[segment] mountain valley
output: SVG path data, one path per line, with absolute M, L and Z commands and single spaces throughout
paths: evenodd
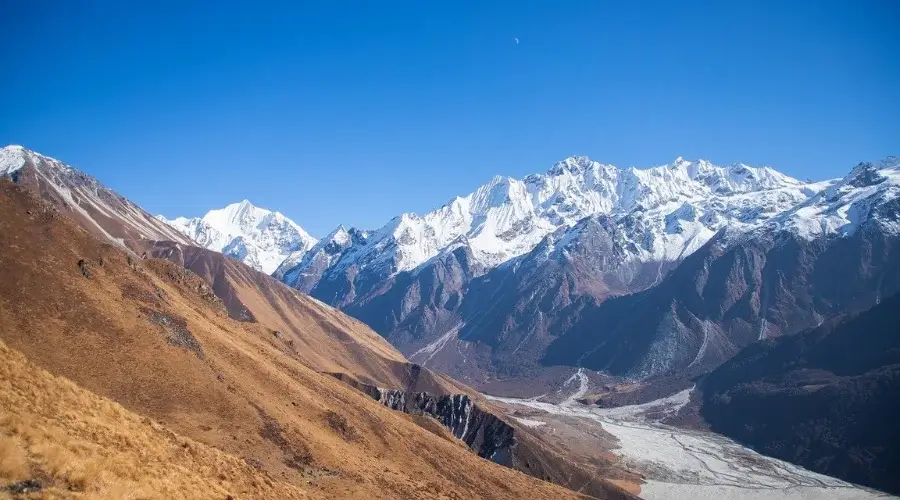
M 768 168 L 683 160 L 648 169 L 622 169 L 577 156 L 521 180 L 500 177 L 426 215 L 402 214 L 375 231 L 339 227 L 318 241 L 284 215 L 243 201 L 192 219 L 155 217 L 82 172 L 25 148 L 10 146 L 0 150 L 0 266 L 7 271 L 0 289 L 0 353 L 9 360 L 4 396 L 21 406 L 14 418 L 0 419 L 0 437 L 25 465 L 0 478 L 12 485 L 39 476 L 48 494 L 72 490 L 102 496 L 119 488 L 141 488 L 178 497 L 196 485 L 226 496 L 402 498 L 665 498 L 688 495 L 703 498 L 882 498 L 887 495 L 817 473 L 896 493 L 891 447 L 876 444 L 889 425 L 875 417 L 892 406 L 896 303 L 900 288 L 900 159 L 860 164 L 839 180 L 802 182 Z M 108 434 L 116 421 L 141 443 L 167 436 L 156 452 L 157 478 L 170 477 L 166 487 L 130 473 L 77 476 L 55 467 L 36 435 L 47 432 L 80 442 Z M 134 463 L 134 450 L 99 442 L 69 445 L 66 457 L 96 448 L 124 465 Z M 40 390 L 73 393 L 51 410 L 21 403 L 23 392 Z M 872 435 L 826 412 L 836 402 L 871 424 Z M 872 339 L 851 368 L 838 360 L 862 336 Z M 809 413 L 785 419 L 793 405 L 810 405 Z M 179 477 L 166 460 L 197 473 Z M 55 424 L 62 414 L 72 415 L 72 425 Z M 225 467 L 224 479 L 208 472 L 210 467 Z M 836 445 L 853 449 L 847 456 L 834 452 Z M 747 411 L 763 404 L 770 412 Z

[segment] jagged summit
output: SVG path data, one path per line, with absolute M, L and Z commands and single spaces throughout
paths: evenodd
M 312 247 L 317 241 L 297 224 L 279 212 L 274 212 L 254 205 L 247 199 L 230 204 L 223 208 L 211 210 L 201 218 L 189 218 L 180 217 L 170 220 L 162 216 L 157 217 L 193 239 L 206 248 L 222 252 L 270 275 L 292 252 L 305 251 Z
M 599 214 L 621 217 L 636 210 L 648 212 L 660 221 L 656 240 L 662 241 L 666 230 L 665 217 L 683 203 L 696 204 L 698 217 L 707 216 L 697 230 L 680 232 L 694 236 L 709 237 L 732 218 L 750 224 L 749 210 L 737 215 L 736 203 L 743 208 L 755 202 L 745 196 L 759 192 L 757 212 L 767 214 L 805 200 L 809 195 L 801 190 L 804 183 L 767 167 L 753 167 L 742 164 L 722 167 L 705 160 L 689 160 L 679 157 L 671 164 L 643 169 L 633 168 L 623 169 L 596 161 L 587 156 L 572 156 L 556 163 L 544 173 L 528 175 L 521 180 L 505 176 L 495 176 L 468 195 L 455 198 L 445 205 L 421 216 L 410 213 L 398 215 L 378 230 L 366 232 L 365 245 L 348 244 L 340 256 L 331 255 L 329 262 L 338 269 L 353 267 L 359 271 L 372 267 L 381 276 L 414 269 L 461 241 L 470 247 L 475 259 L 489 268 L 530 251 L 546 236 L 562 228 L 572 226 L 584 217 Z M 279 276 L 302 274 L 302 270 L 289 274 L 288 265 L 302 265 L 316 260 L 295 256 L 280 267 Z M 673 252 L 678 253 L 684 248 L 663 250 L 656 245 L 646 251 L 655 256 Z M 722 217 L 721 211 L 731 212 L 733 217 Z

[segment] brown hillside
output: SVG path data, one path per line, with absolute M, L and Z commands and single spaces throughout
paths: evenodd
M 37 493 L 46 498 L 78 498 L 82 497 L 164 499 L 181 498 L 222 499 L 235 494 L 273 498 L 309 498 L 305 492 L 283 481 L 274 481 L 265 473 L 235 457 L 203 444 L 177 435 L 149 419 L 124 409 L 121 405 L 96 395 L 61 377 L 56 377 L 28 362 L 23 355 L 10 349 L 0 340 L 0 459 L 0 488 L 11 483 L 19 493 L 28 488 L 39 489 Z
M 284 353 L 294 356 L 317 371 L 328 373 L 370 395 L 374 387 L 403 390 L 410 397 L 423 392 L 431 394 L 467 394 L 483 409 L 500 418 L 504 411 L 494 407 L 477 392 L 445 376 L 407 362 L 387 341 L 360 322 L 242 263 L 210 250 L 171 242 L 154 242 L 148 246 L 148 254 L 170 260 L 190 270 L 202 279 L 221 300 L 231 318 L 257 322 L 276 333 L 289 347 Z M 505 464 L 535 477 L 559 484 L 592 496 L 603 498 L 616 490 L 606 479 L 614 478 L 636 490 L 640 479 L 620 469 L 602 449 L 590 450 L 586 457 L 576 456 L 568 449 L 512 419 L 503 418 L 505 424 L 514 428 L 516 444 L 511 459 Z M 416 418 L 419 425 L 432 424 L 433 419 Z M 488 432 L 488 428 L 480 428 L 481 432 Z
M 298 487 L 312 496 L 339 498 L 566 498 L 574 493 L 478 458 L 454 441 L 418 426 L 411 417 L 391 410 L 333 378 L 311 369 L 290 353 L 290 341 L 261 323 L 235 321 L 201 278 L 170 261 L 135 259 L 115 245 L 102 243 L 21 187 L 0 181 L 0 339 L 43 369 L 71 380 L 90 391 L 120 403 L 130 411 L 147 416 L 179 434 L 228 453 L 270 475 L 278 488 Z M 74 410 L 66 414 L 75 422 L 90 421 L 93 416 Z
M 366 325 L 246 265 L 211 250 L 172 242 L 154 242 L 148 245 L 148 255 L 170 260 L 198 275 L 222 301 L 230 316 L 236 319 L 259 322 L 281 340 L 287 353 L 294 355 L 316 371 L 348 375 L 360 382 L 374 386 L 445 394 L 465 392 L 474 392 L 447 378 L 427 370 L 414 370 L 402 354 Z

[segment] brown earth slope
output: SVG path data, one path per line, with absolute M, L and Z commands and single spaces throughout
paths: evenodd
M 286 346 L 286 350 L 317 371 L 350 376 L 361 383 L 387 388 L 400 388 L 410 391 L 425 391 L 441 394 L 474 392 L 448 378 L 427 370 L 419 370 L 411 365 L 400 352 L 367 326 L 341 312 L 291 288 L 265 274 L 220 253 L 198 247 L 171 242 L 154 242 L 147 247 L 148 255 L 170 260 L 198 275 L 223 302 L 230 316 L 239 320 L 258 322 L 270 330 Z
M 408 362 L 381 337 L 364 324 L 242 263 L 206 249 L 170 242 L 153 242 L 148 249 L 148 255 L 169 259 L 198 275 L 223 302 L 229 315 L 237 320 L 258 322 L 270 330 L 289 347 L 285 353 L 296 357 L 314 370 L 331 374 L 370 395 L 380 392 L 402 397 L 409 402 L 418 401 L 421 405 L 389 405 L 394 409 L 429 414 L 446 425 L 454 436 L 462 440 L 481 456 L 541 479 L 565 486 L 588 495 L 603 498 L 616 490 L 606 479 L 615 479 L 636 489 L 639 479 L 617 467 L 603 449 L 592 450 L 587 457 L 576 457 L 566 448 L 512 419 L 497 417 L 504 412 L 494 407 L 477 392 L 445 376 Z
M 33 495 L 48 498 L 81 498 L 85 497 L 161 499 L 166 498 L 222 499 L 235 492 L 275 498 L 309 498 L 302 490 L 285 482 L 275 481 L 265 473 L 235 457 L 203 444 L 174 434 L 158 424 L 127 410 L 120 405 L 83 389 L 65 378 L 56 377 L 28 362 L 22 354 L 10 349 L 0 340 L 0 458 L 0 498 L 36 489 Z
M 338 498 L 567 498 L 574 493 L 478 458 L 457 441 L 418 426 L 412 417 L 391 410 L 332 377 L 316 372 L 290 353 L 290 342 L 264 325 L 235 320 L 201 278 L 170 261 L 136 259 L 115 245 L 102 243 L 23 188 L 0 181 L 0 339 L 46 371 L 67 378 L 95 394 L 112 399 L 128 410 L 148 417 L 176 433 L 221 450 L 270 475 L 278 488 L 299 488 L 311 496 Z M 76 422 L 90 422 L 95 417 L 73 410 L 66 416 Z M 229 495 L 266 497 L 235 486 Z

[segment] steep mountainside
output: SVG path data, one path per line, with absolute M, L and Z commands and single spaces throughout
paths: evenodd
M 258 321 L 233 318 L 227 303 L 215 294 L 203 277 L 164 259 L 139 259 L 111 244 L 102 244 L 53 207 L 10 183 L 0 181 L 0 243 L 6 250 L 0 256 L 4 277 L 0 282 L 0 339 L 40 367 L 163 425 L 168 429 L 240 459 L 268 477 L 264 480 L 275 489 L 298 488 L 310 497 L 419 498 L 566 498 L 571 492 L 483 460 L 438 429 L 421 426 L 411 417 L 390 409 L 334 377 L 311 368 L 290 344 L 293 337 L 266 326 L 267 316 L 253 311 L 251 295 L 234 292 Z M 318 322 L 318 329 L 341 328 L 336 319 L 307 313 L 283 320 L 302 329 L 302 321 Z M 242 484 L 223 473 L 221 488 L 231 495 L 264 496 L 262 490 L 241 491 Z M 336 339 L 379 346 L 374 336 L 361 337 L 351 331 L 332 335 Z M 628 494 L 608 485 L 596 492 L 600 497 L 629 498 Z M 89 445 L 81 451 L 95 458 L 100 433 L 85 436 Z M 97 422 L 97 414 L 66 413 L 74 421 Z M 296 307 L 328 309 L 311 301 Z M 386 358 L 393 352 L 382 343 L 380 348 Z M 237 291 L 237 277 L 225 278 Z M 32 432 L 28 421 L 21 432 Z M 189 453 L 192 444 L 181 445 Z
M 309 235 L 298 225 L 282 214 L 256 207 L 246 200 L 229 205 L 224 208 L 210 211 L 201 218 L 188 218 L 180 217 L 170 220 L 158 215 L 157 219 L 171 226 L 189 237 L 203 247 L 225 254 L 269 275 L 291 254 L 304 254 L 318 241 Z
M 189 244 L 192 240 L 158 220 L 130 201 L 99 183 L 96 179 L 56 160 L 17 146 L 8 146 L 0 149 L 0 179 L 7 178 L 38 193 L 45 199 L 57 201 L 59 207 L 94 234 L 107 239 L 114 243 L 132 248 L 139 242 L 146 240 L 168 240 Z
M 580 157 L 561 162 L 546 173 L 517 180 L 496 178 L 475 192 L 421 218 L 406 214 L 376 232 L 339 228 L 307 252 L 287 259 L 274 276 L 366 322 L 412 359 L 478 386 L 495 377 L 526 377 L 542 370 L 541 365 L 560 364 L 608 370 L 614 374 L 644 377 L 680 372 L 701 372 L 713 367 L 759 336 L 797 332 L 831 316 L 873 305 L 875 293 L 857 301 L 843 297 L 841 289 L 892 291 L 889 279 L 872 285 L 868 277 L 896 269 L 896 201 L 900 177 L 895 157 L 876 164 L 861 164 L 843 179 L 806 184 L 769 169 L 737 165 L 722 167 L 679 159 L 670 165 L 644 170 L 615 168 Z M 817 295 L 820 286 L 839 294 L 809 308 L 805 296 Z M 824 271 L 836 264 L 865 272 L 847 274 L 845 283 Z M 681 294 L 697 288 L 700 302 L 682 306 Z M 788 288 L 769 289 L 773 275 Z M 808 266 L 818 266 L 814 276 L 806 276 Z
M 175 434 L 161 425 L 126 409 L 114 402 L 96 395 L 62 377 L 54 376 L 31 363 L 0 341 L 0 407 L 3 411 L 0 423 L 0 491 L 7 490 L 17 496 L 4 498 L 85 498 L 189 498 L 219 500 L 235 493 L 245 496 L 293 499 L 310 498 L 302 489 L 282 481 L 273 481 L 270 475 L 239 458 L 194 440 Z
M 895 295 L 858 316 L 833 320 L 798 335 L 755 343 L 706 377 L 701 386 L 703 397 L 702 413 L 713 429 L 749 444 L 765 453 L 829 475 L 894 493 L 900 493 L 900 430 L 895 423 L 900 407 L 900 295 Z
M 382 337 L 360 322 L 249 267 L 210 250 L 168 242 L 154 242 L 148 251 L 148 255 L 172 261 L 199 276 L 222 302 L 230 317 L 245 322 L 257 322 L 269 329 L 291 354 L 319 372 L 347 375 L 360 382 L 380 387 L 407 388 L 441 394 L 463 393 L 469 390 L 445 377 L 427 370 L 415 370 L 405 358 Z
M 714 367 L 757 339 L 796 333 L 836 316 L 862 311 L 900 290 L 900 172 L 896 163 L 880 170 L 872 165 L 862 165 L 824 192 L 751 232 L 724 231 L 668 274 L 660 284 L 645 291 L 594 304 L 582 311 L 579 320 L 550 346 L 543 362 L 570 364 L 636 377 L 650 377 L 678 372 L 699 373 Z M 809 218 L 798 215 L 814 209 L 819 214 Z M 797 225 L 816 230 L 797 231 Z

